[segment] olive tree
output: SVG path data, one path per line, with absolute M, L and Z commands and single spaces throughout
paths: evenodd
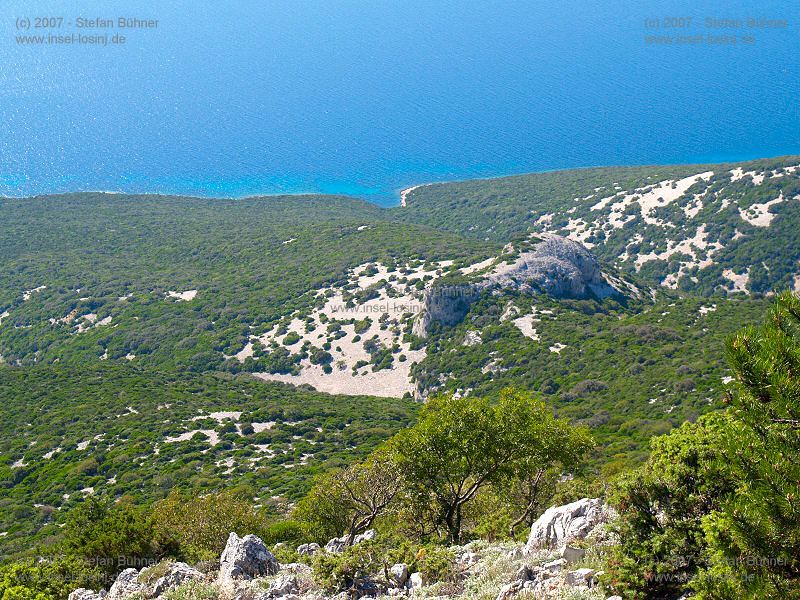
M 591 443 L 586 429 L 572 427 L 564 420 L 556 419 L 544 403 L 528 393 L 506 388 L 499 394 L 499 398 L 483 398 L 441 396 L 431 399 L 422 410 L 416 425 L 397 434 L 390 442 L 391 450 L 399 467 L 405 474 L 409 495 L 414 502 L 432 505 L 435 523 L 446 530 L 447 537 L 456 544 L 461 540 L 464 508 L 485 487 L 492 484 L 510 485 L 530 477 L 533 493 L 523 511 L 521 523 L 536 505 L 535 482 L 537 469 L 549 469 L 561 461 L 572 463 Z M 567 446 L 572 450 L 562 452 Z

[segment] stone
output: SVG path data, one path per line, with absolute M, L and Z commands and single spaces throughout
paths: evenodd
M 561 571 L 566 567 L 567 561 L 562 558 L 547 563 L 542 566 L 547 571 L 554 573 Z
M 346 542 L 345 536 L 340 538 L 331 538 L 325 546 L 325 551 L 328 553 L 339 553 L 343 552 Z
M 271 583 L 267 591 L 267 598 L 285 598 L 288 596 L 293 595 L 299 592 L 299 587 L 296 578 L 292 575 L 281 575 Z
M 523 582 L 530 581 L 534 579 L 534 573 L 530 567 L 526 565 L 521 565 L 518 570 L 515 576 L 515 580 Z
M 606 600 L 623 600 L 623 598 L 622 597 L 618 595 L 614 595 L 607 598 Z
M 409 577 L 408 566 L 402 562 L 394 565 L 389 569 L 390 581 L 395 587 L 403 587 L 408 579 Z
M 138 581 L 139 572 L 134 568 L 129 568 L 122 571 L 117 577 L 114 583 L 111 587 L 108 594 L 108 600 L 120 600 L 133 594 L 144 590 L 144 586 Z
M 424 586 L 424 582 L 422 576 L 419 572 L 415 572 L 410 575 L 409 579 L 410 589 L 418 589 Z
M 340 553 L 344 551 L 347 541 L 347 536 L 341 536 L 343 537 L 333 538 L 325 545 L 325 551 L 329 553 Z M 374 529 L 370 529 L 361 534 L 357 535 L 353 538 L 353 545 L 356 545 L 365 541 L 369 541 L 373 540 L 377 537 L 377 533 Z
M 585 557 L 586 551 L 583 549 L 574 547 L 567 545 L 562 549 L 561 553 L 561 557 L 565 559 L 568 563 L 573 563 L 577 562 L 581 560 Z
M 371 541 L 377 538 L 377 531 L 373 529 L 370 529 L 361 534 L 355 536 L 354 539 L 353 544 L 356 545 L 365 541 Z
M 571 541 L 585 538 L 596 526 L 605 521 L 605 513 L 603 507 L 602 500 L 584 498 L 566 505 L 550 507 L 537 520 L 532 526 L 526 548 L 530 552 L 537 549 L 564 545 Z
M 516 596 L 525 589 L 525 582 L 518 581 L 514 581 L 502 587 L 496 599 L 497 600 L 510 600 Z
M 165 592 L 174 588 L 189 580 L 200 581 L 204 579 L 204 575 L 199 571 L 182 562 L 177 562 L 169 564 L 167 572 L 154 583 L 151 590 L 148 590 L 150 597 L 156 597 L 160 596 Z
M 106 597 L 106 593 L 105 590 L 100 590 L 100 592 L 95 592 L 92 590 L 84 588 L 79 588 L 70 593 L 67 600 L 100 600 Z
M 258 577 L 277 574 L 280 568 L 278 561 L 266 547 L 261 539 L 254 535 L 247 535 L 243 538 L 232 532 L 229 536 L 228 541 L 220 559 L 220 568 L 218 581 L 223 584 L 228 584 L 235 580 L 248 580 Z
M 468 551 L 461 555 L 457 560 L 458 564 L 465 567 L 469 567 L 479 562 L 481 557 L 477 554 L 473 552 Z
M 596 571 L 590 568 L 583 568 L 574 571 L 568 572 L 565 579 L 567 585 L 574 586 L 572 587 L 588 586 L 592 577 Z
M 297 553 L 301 556 L 312 556 L 319 552 L 321 548 L 319 544 L 315 543 L 310 543 L 306 544 L 303 544 L 297 547 Z

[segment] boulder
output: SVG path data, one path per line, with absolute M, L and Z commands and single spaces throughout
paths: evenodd
M 243 539 L 232 532 L 229 536 L 227 544 L 220 558 L 220 568 L 218 580 L 221 584 L 228 584 L 235 580 L 248 580 L 258 577 L 277 574 L 280 568 L 278 561 L 266 547 L 260 538 L 254 535 L 246 535 Z
M 133 568 L 128 568 L 121 572 L 110 589 L 107 598 L 109 600 L 121 600 L 133 594 L 144 590 L 144 585 L 138 582 L 138 577 L 139 573 L 137 569 Z
M 297 594 L 299 591 L 297 580 L 293 575 L 281 575 L 271 583 L 267 591 L 266 597 L 271 599 L 274 598 L 285 598 L 289 596 Z
M 319 544 L 315 543 L 310 543 L 306 544 L 303 544 L 297 547 L 297 551 L 298 555 L 303 556 L 312 556 L 318 552 L 319 552 L 321 548 Z
M 541 548 L 553 547 L 563 545 L 573 540 L 585 538 L 596 526 L 605 521 L 605 516 L 602 501 L 597 499 L 584 498 L 566 505 L 551 507 L 533 524 L 526 548 L 529 552 Z
M 325 547 L 325 551 L 329 553 L 340 553 L 344 551 L 347 541 L 347 536 L 341 536 L 343 537 L 333 538 L 329 540 Z M 355 536 L 353 540 L 353 545 L 356 545 L 362 542 L 374 540 L 377 536 L 377 532 L 373 529 L 370 529 L 361 534 Z
M 346 543 L 346 537 L 341 537 L 339 538 L 331 538 L 325 546 L 325 552 L 330 553 L 340 553 L 344 550 Z
M 566 584 L 575 587 L 589 586 L 592 577 L 595 573 L 595 570 L 588 568 L 583 568 L 577 570 L 568 572 L 565 578 Z
M 408 579 L 409 577 L 408 566 L 403 563 L 399 563 L 392 566 L 389 570 L 389 575 L 390 583 L 395 587 L 403 587 Z
M 525 582 L 519 581 L 514 581 L 508 584 L 507 584 L 502 587 L 496 599 L 497 600 L 510 600 L 520 594 L 525 588 Z
M 544 570 L 552 573 L 556 573 L 562 571 L 566 567 L 567 561 L 562 558 L 547 563 L 543 565 Z
M 365 541 L 371 541 L 377 538 L 377 531 L 373 529 L 370 529 L 361 534 L 355 536 L 353 543 L 355 545 Z
M 561 557 L 565 559 L 568 563 L 573 563 L 577 562 L 581 560 L 585 557 L 586 552 L 584 549 L 573 547 L 568 545 L 563 547 L 561 551 Z
M 200 581 L 204 579 L 204 575 L 199 571 L 182 562 L 176 562 L 169 565 L 167 572 L 154 583 L 148 595 L 153 598 L 160 596 L 165 592 L 178 586 L 189 580 Z
M 418 589 L 423 587 L 424 583 L 421 573 L 415 572 L 410 575 L 409 580 L 409 587 L 412 589 Z
M 536 575 L 534 571 L 530 567 L 526 565 L 521 565 L 517 571 L 515 578 L 515 580 L 520 581 L 530 581 L 534 579 Z

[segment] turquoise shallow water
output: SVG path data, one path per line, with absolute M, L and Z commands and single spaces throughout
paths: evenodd
M 402 2 L 328 1 L 140 2 L 134 11 L 128 2 L 37 1 L 4 3 L 0 44 L 0 194 L 16 196 L 70 190 L 108 190 L 230 196 L 270 193 L 324 192 L 350 194 L 389 204 L 397 201 L 399 189 L 418 183 L 593 165 L 699 162 L 737 160 L 800 152 L 800 54 L 797 40 L 800 4 L 777 1 L 712 0 L 704 3 L 654 0 L 638 8 L 625 1 L 566 0 L 555 4 L 505 0 L 489 3 L 406 0 Z M 19 43 L 17 36 L 48 33 L 17 28 L 19 18 L 62 17 L 61 35 L 127 35 L 125 45 Z M 77 28 L 78 19 L 106 18 L 115 23 L 120 16 L 158 19 L 157 29 Z M 751 17 L 786 20 L 786 28 L 766 29 L 704 27 L 706 18 L 746 19 Z M 647 43 L 646 36 L 706 36 L 711 32 L 716 42 L 693 45 Z M 692 16 L 690 27 L 664 29 L 663 17 Z M 721 44 L 722 36 L 753 37 L 752 44 Z

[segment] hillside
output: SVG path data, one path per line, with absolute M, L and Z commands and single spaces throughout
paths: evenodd
M 362 396 L 333 396 L 261 382 L 245 376 L 164 373 L 111 362 L 77 369 L 60 367 L 0 368 L 0 454 L 5 459 L 0 468 L 0 556 L 29 546 L 33 534 L 44 536 L 56 534 L 69 510 L 91 495 L 129 498 L 143 504 L 164 497 L 173 487 L 197 493 L 233 486 L 259 496 L 263 505 L 303 496 L 313 475 L 364 457 L 379 443 L 413 421 L 418 406 L 410 401 Z
M 504 178 L 418 186 L 404 194 L 405 207 L 394 209 L 398 218 L 481 239 L 503 241 L 520 232 L 551 231 L 585 243 L 601 259 L 643 279 L 673 289 L 679 289 L 705 295 L 724 293 L 753 293 L 790 288 L 800 289 L 800 235 L 800 157 L 790 156 L 731 164 L 596 168 L 540 173 Z
M 219 369 L 226 357 L 242 350 L 250 334 L 262 335 L 284 316 L 299 308 L 313 305 L 318 289 L 344 280 L 348 270 L 370 261 L 424 261 L 479 256 L 487 244 L 415 225 L 399 228 L 385 220 L 385 211 L 363 201 L 339 197 L 281 197 L 223 200 L 99 194 L 77 194 L 21 200 L 0 200 L 0 352 L 8 364 L 30 365 L 72 361 L 128 359 L 138 365 L 186 368 L 197 371 Z
M 0 201 L 0 481 L 6 493 L 0 502 L 0 545 L 5 555 L 56 534 L 67 513 L 88 496 L 127 498 L 146 506 L 176 487 L 198 493 L 236 486 L 261 505 L 283 507 L 305 495 L 314 475 L 355 461 L 414 420 L 420 401 L 438 394 L 494 395 L 509 385 L 538 393 L 559 416 L 590 427 L 598 444 L 588 460 L 594 473 L 617 472 L 645 460 L 649 439 L 715 408 L 731 374 L 724 360 L 724 340 L 744 324 L 759 322 L 767 303 L 751 270 L 745 294 L 703 295 L 726 290 L 705 284 L 715 271 L 739 268 L 720 261 L 696 271 L 673 256 L 667 267 L 682 273 L 675 290 L 657 275 L 659 260 L 642 260 L 650 246 L 678 247 L 707 262 L 716 243 L 680 245 L 679 235 L 735 230 L 743 234 L 712 256 L 744 264 L 763 252 L 764 271 L 776 286 L 795 281 L 797 256 L 797 169 L 779 171 L 774 160 L 727 168 L 691 166 L 584 170 L 417 188 L 405 195 L 407 207 L 386 210 L 350 197 L 296 196 L 226 200 L 89 193 Z M 623 192 L 653 185 L 644 203 Z M 625 235 L 642 242 L 619 247 Z

